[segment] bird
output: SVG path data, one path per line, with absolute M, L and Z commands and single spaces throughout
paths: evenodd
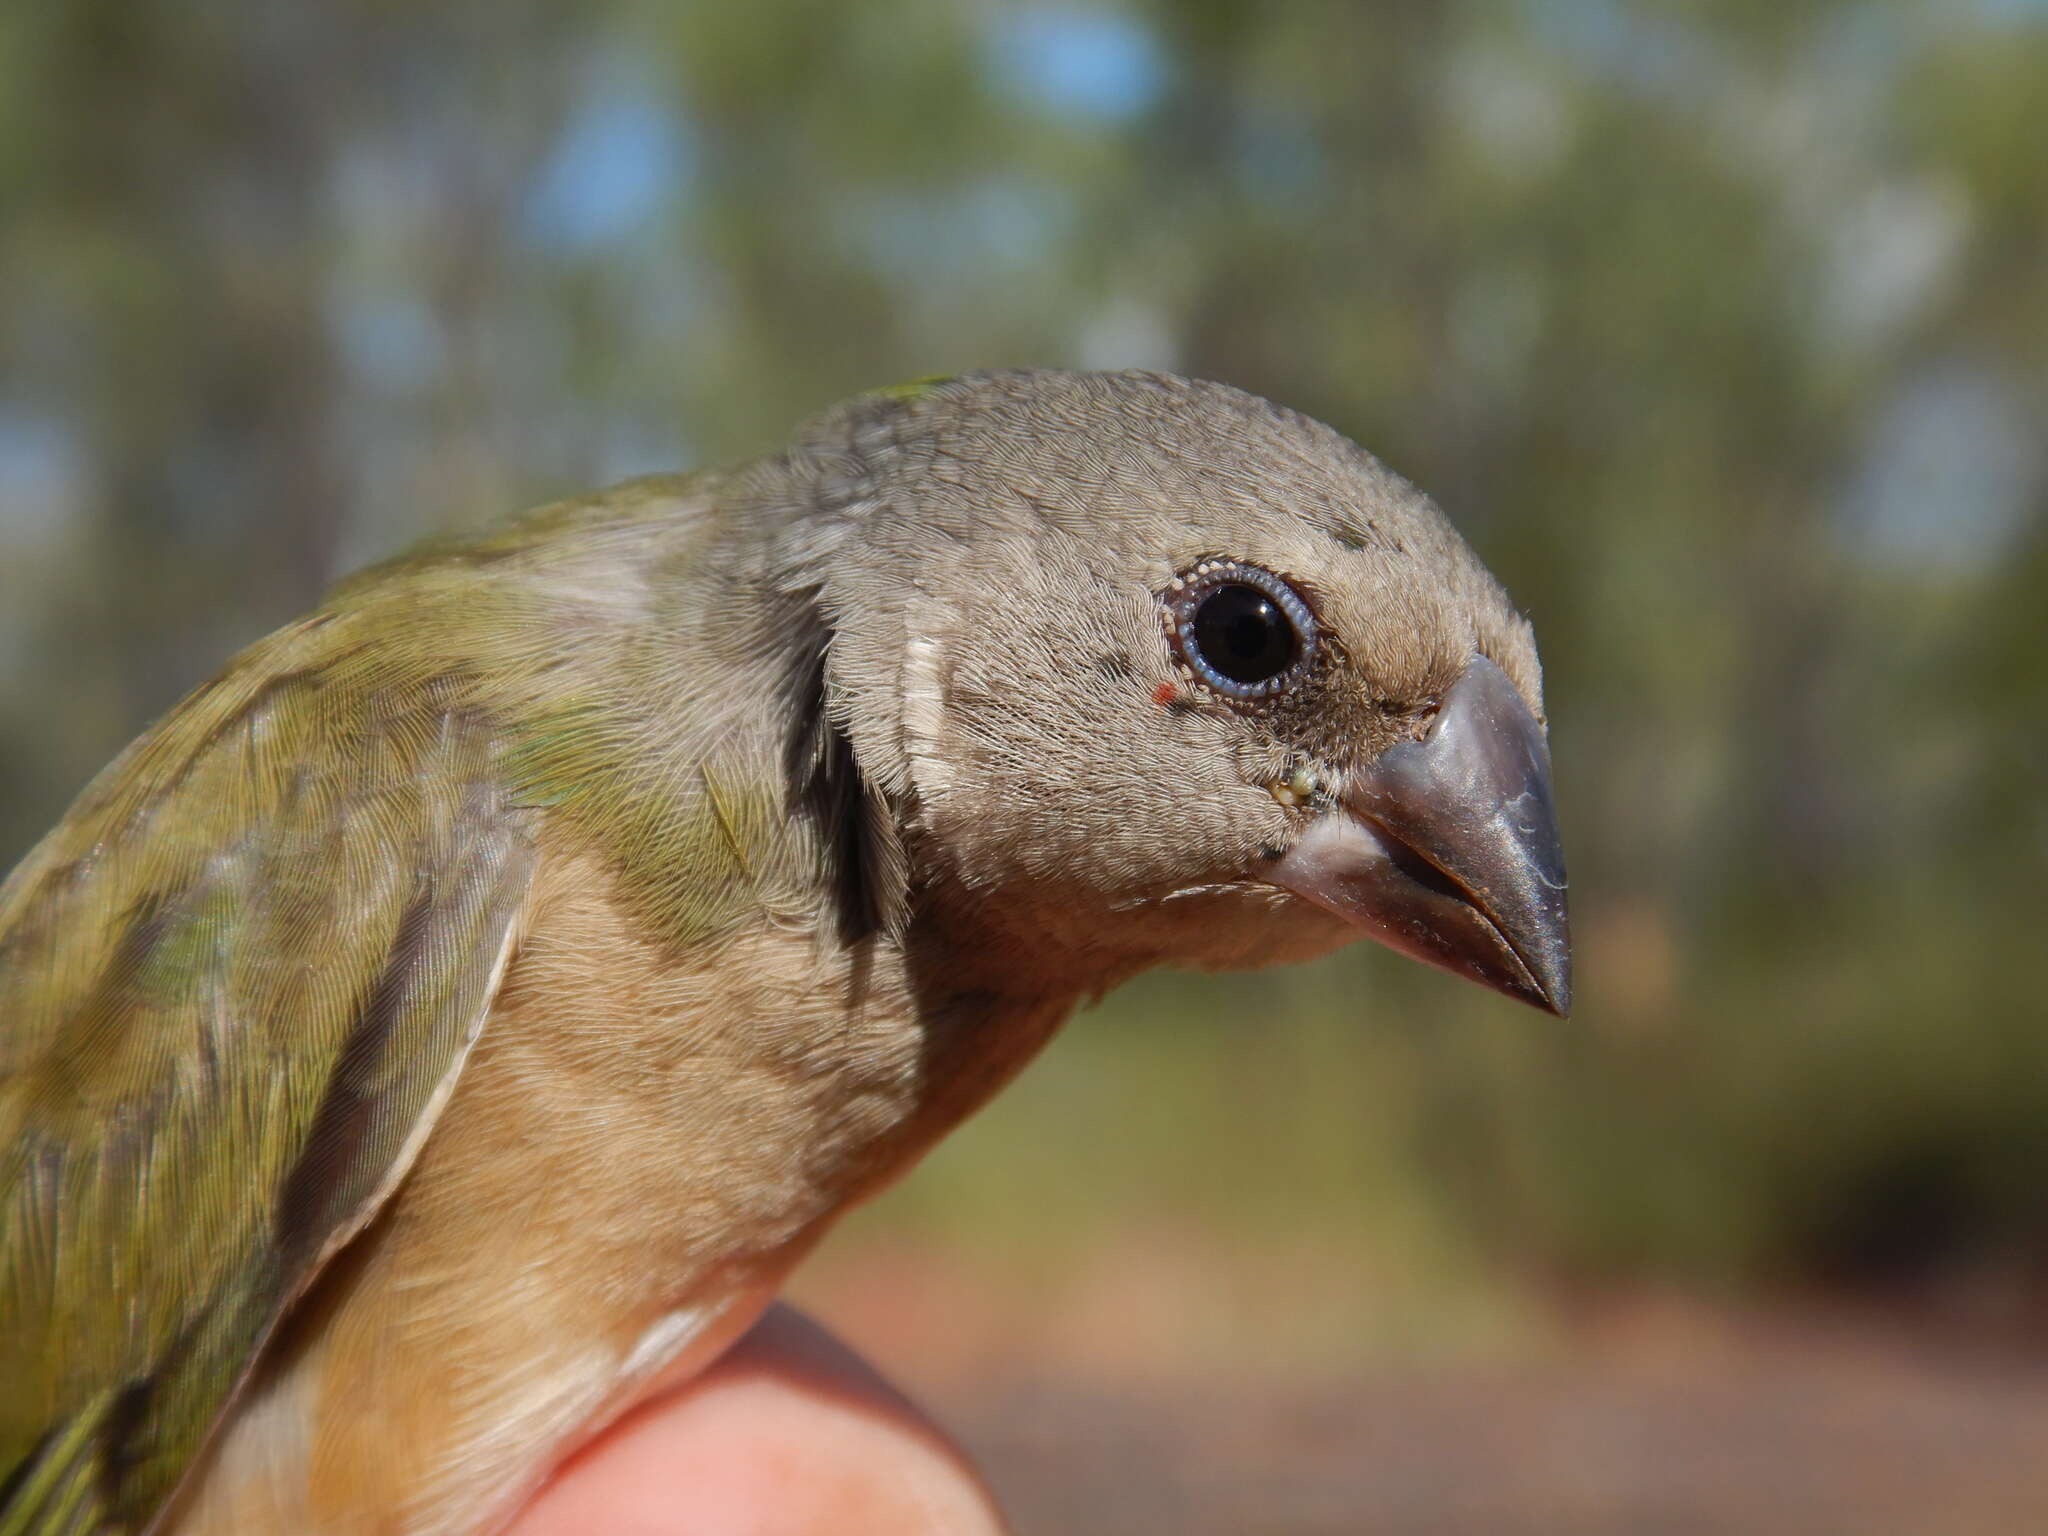
M 1331 427 L 1231 387 L 1159 373 L 990 370 L 866 393 L 813 418 L 779 452 L 736 466 L 638 479 L 371 567 L 229 662 L 114 760 L 0 890 L 0 1533 L 476 1533 L 498 1529 L 569 1453 L 648 1394 L 698 1373 L 745 1329 L 841 1212 L 885 1187 L 1028 1062 L 1076 1006 L 1155 965 L 1237 970 L 1311 958 L 1362 936 L 1558 1015 L 1570 1006 L 1570 930 L 1533 630 L 1433 501 Z

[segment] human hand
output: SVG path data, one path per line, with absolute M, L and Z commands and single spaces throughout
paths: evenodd
M 839 1536 L 995 1536 L 1005 1528 L 991 1495 L 961 1450 L 858 1356 L 803 1315 L 778 1303 L 706 1373 L 641 1405 L 566 1463 L 511 1526 L 506 1536 Z

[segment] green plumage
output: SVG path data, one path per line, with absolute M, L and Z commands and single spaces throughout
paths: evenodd
M 490 773 L 499 728 L 459 678 L 411 676 L 359 642 L 360 617 L 337 612 L 270 640 L 186 704 L 108 772 L 0 895 L 0 994 L 9 1005 L 0 1074 L 0 1312 L 0 1464 L 15 1479 L 0 1531 L 129 1528 L 142 1524 L 179 1475 L 280 1310 L 366 1212 L 420 1118 L 478 1028 L 529 867 L 528 831 Z
M 661 838 L 610 751 L 619 728 L 584 671 L 552 650 L 581 623 L 587 648 L 628 594 L 617 584 L 623 544 L 641 552 L 652 511 L 673 512 L 675 483 L 654 483 L 538 514 L 485 541 L 430 550 L 355 577 L 314 616 L 255 645 L 115 761 L 0 891 L 0 1383 L 0 1534 L 140 1528 L 179 1477 L 281 1311 L 372 1209 L 482 1021 L 532 865 L 532 821 L 544 806 L 617 824 L 611 842 Z M 737 859 L 735 815 L 760 820 L 758 801 L 732 794 L 720 815 L 684 799 L 703 849 Z M 695 903 L 679 927 L 701 932 L 710 911 Z

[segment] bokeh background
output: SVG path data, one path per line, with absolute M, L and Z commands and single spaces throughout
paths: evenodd
M 2022 0 L 1273 4 L 1253 0 L 781 3 L 74 0 L 0 8 L 0 866 L 14 859 L 140 724 L 346 570 L 416 539 L 631 474 L 754 453 L 837 396 L 979 365 L 1154 366 L 1226 379 L 1329 419 L 1436 494 L 1534 619 L 1543 648 L 1579 941 L 1580 1008 L 1564 1025 L 1366 949 L 1289 973 L 1149 979 L 1079 1018 L 1018 1086 L 819 1255 L 799 1295 L 957 1426 L 1029 1531 L 2011 1531 L 2048 1529 L 2048 294 L 2048 6 Z

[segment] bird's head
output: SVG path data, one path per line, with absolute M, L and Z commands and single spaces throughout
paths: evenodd
M 803 439 L 815 514 L 790 531 L 816 563 L 831 634 L 828 698 L 867 778 L 898 812 L 917 889 L 946 892 L 948 910 L 978 912 L 992 943 L 1027 947 L 1110 980 L 1154 962 L 1232 969 L 1309 956 L 1361 935 L 1561 1014 L 1570 998 L 1564 870 L 1553 816 L 1539 668 L 1528 624 L 1432 502 L 1332 429 L 1233 389 L 1154 374 L 998 373 L 862 398 L 816 422 Z

